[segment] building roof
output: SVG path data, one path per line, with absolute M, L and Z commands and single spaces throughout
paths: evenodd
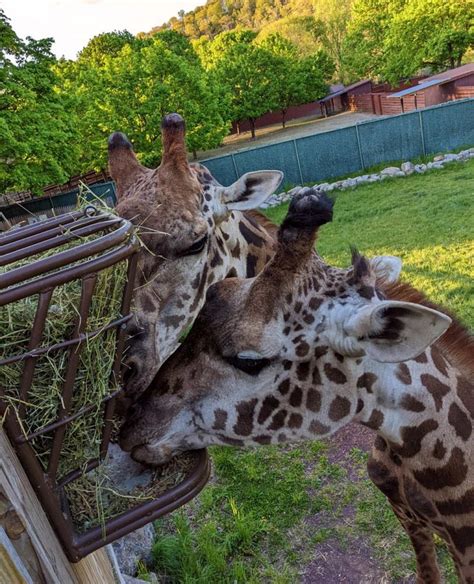
M 446 71 L 429 77 L 423 80 L 423 82 L 430 81 L 435 79 L 444 81 L 457 79 L 465 76 L 474 73 L 474 63 L 469 63 L 453 69 L 451 69 Z
M 429 81 L 424 81 L 416 85 L 395 93 L 386 96 L 392 98 L 400 98 L 410 94 L 416 93 L 422 91 L 427 88 L 441 83 L 441 80 L 437 79 L 432 79 Z
M 324 102 L 344 94 L 350 91 L 351 90 L 356 88 L 367 83 L 370 83 L 370 80 L 366 79 L 365 79 L 352 84 L 346 87 L 343 86 L 342 88 L 334 92 L 329 94 L 323 98 L 318 100 L 319 103 Z
M 417 93 L 435 85 L 442 85 L 464 77 L 470 75 L 474 75 L 474 63 L 470 63 L 460 67 L 446 71 L 425 79 L 417 84 L 409 88 L 389 95 L 388 97 L 400 98 L 412 94 Z

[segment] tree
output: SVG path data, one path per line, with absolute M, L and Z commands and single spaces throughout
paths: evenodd
M 289 107 L 316 100 L 327 93 L 327 81 L 334 72 L 334 66 L 327 54 L 321 51 L 300 59 L 298 57 L 298 50 L 296 46 L 279 34 L 275 34 L 267 37 L 262 41 L 261 46 L 270 52 L 276 59 L 273 76 L 274 89 L 276 96 L 276 109 L 280 109 L 282 114 L 282 126 L 286 127 L 286 115 Z
M 29 37 L 25 40 L 20 39 L 13 30 L 4 12 L 0 11 L 0 191 L 13 190 L 32 190 L 38 193 L 43 185 L 53 182 L 61 182 L 67 179 L 77 163 L 76 135 L 74 129 L 74 119 L 67 110 L 64 102 L 55 90 L 56 76 L 53 70 L 55 59 L 51 51 L 52 39 L 35 40 Z
M 365 77 L 375 79 L 381 78 L 385 63 L 385 56 L 384 43 L 392 20 L 395 13 L 403 9 L 406 0 L 354 0 L 351 11 L 351 16 L 343 46 L 341 62 L 341 66 L 350 80 L 360 79 Z
M 344 44 L 350 19 L 352 0 L 314 0 L 314 17 L 316 22 L 320 23 L 320 37 L 323 47 L 332 59 L 335 65 L 336 76 L 339 81 L 348 82 L 348 77 L 344 67 L 343 56 Z
M 428 67 L 434 72 L 459 66 L 465 53 L 474 43 L 474 30 L 472 26 L 474 11 L 472 0 L 408 0 L 403 9 L 394 16 L 388 29 L 384 44 L 386 59 L 383 69 L 385 78 L 394 83 L 399 79 L 410 77 L 423 67 Z
M 126 30 L 103 33 L 95 36 L 89 42 L 78 54 L 78 61 L 91 63 L 97 66 L 102 65 L 107 57 L 118 55 L 124 46 L 135 42 L 135 38 L 131 33 Z
M 249 31 L 232 32 L 228 33 L 223 33 L 216 38 L 212 48 L 216 58 L 216 62 L 213 72 L 213 77 L 217 83 L 226 88 L 230 101 L 230 115 L 232 120 L 248 120 L 251 127 L 252 138 L 255 138 L 255 120 L 260 116 L 278 106 L 278 100 L 274 80 L 280 69 L 281 65 L 279 59 L 268 50 L 254 43 L 255 34 Z
M 279 34 L 295 45 L 298 49 L 299 56 L 306 56 L 312 54 L 322 48 L 322 44 L 324 29 L 321 22 L 316 20 L 311 16 L 289 16 L 278 19 L 266 25 L 260 30 L 257 39 L 260 42 L 269 36 L 275 34 Z
M 228 130 L 229 122 L 220 112 L 219 95 L 209 83 L 207 76 L 187 39 L 175 31 L 163 31 L 152 37 L 139 38 L 132 44 L 126 44 L 118 54 L 105 56 L 102 64 L 78 62 L 62 65 L 62 92 L 75 94 L 76 106 L 81 114 L 78 122 L 82 146 L 81 169 L 103 168 L 105 164 L 105 145 L 107 137 L 112 131 L 119 130 L 126 132 L 134 144 L 135 150 L 144 164 L 156 166 L 161 158 L 161 141 L 160 128 L 162 116 L 175 110 L 184 116 L 188 125 L 187 141 L 189 149 L 195 152 L 199 149 L 217 147 Z

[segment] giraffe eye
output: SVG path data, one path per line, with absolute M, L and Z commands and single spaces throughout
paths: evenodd
M 271 360 L 267 358 L 251 359 L 253 358 L 241 358 L 237 356 L 230 357 L 223 357 L 227 362 L 234 367 L 250 375 L 255 376 L 259 374 L 262 369 L 266 367 L 270 364 Z
M 205 236 L 193 243 L 190 247 L 183 251 L 181 255 L 183 256 L 194 255 L 200 253 L 204 248 L 206 244 L 208 239 L 208 235 L 206 234 Z

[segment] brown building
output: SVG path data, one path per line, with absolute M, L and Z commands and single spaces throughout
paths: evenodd
M 400 112 L 409 111 L 435 105 L 460 98 L 474 97 L 474 63 L 470 63 L 459 67 L 446 71 L 424 79 L 416 85 L 388 96 L 389 99 L 397 101 Z

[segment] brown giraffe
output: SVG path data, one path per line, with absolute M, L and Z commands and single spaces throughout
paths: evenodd
M 397 275 L 397 262 L 382 258 L 370 261 L 354 251 L 350 269 L 331 268 L 312 250 L 318 227 L 332 219 L 332 202 L 311 190 L 293 199 L 278 235 L 278 246 L 274 257 L 258 277 L 246 280 L 234 278 L 219 282 L 208 291 L 207 301 L 188 338 L 163 367 L 131 413 L 121 432 L 121 444 L 137 460 L 154 464 L 163 462 L 182 450 L 216 444 L 244 446 L 326 437 L 353 420 L 378 432 L 368 467 L 369 477 L 387 497 L 411 540 L 416 554 L 418 583 L 440 583 L 432 535 L 434 531 L 447 541 L 461 582 L 474 584 L 474 388 L 471 384 L 473 340 L 461 326 L 439 311 L 408 285 L 386 281 Z
M 117 189 L 117 213 L 140 227 L 140 237 L 143 243 L 139 258 L 137 286 L 134 292 L 135 319 L 127 328 L 132 340 L 126 354 L 124 379 L 128 396 L 134 397 L 147 386 L 166 357 L 177 347 L 180 337 L 193 322 L 204 302 L 206 290 L 212 283 L 230 276 L 251 277 L 260 271 L 273 254 L 274 240 L 264 227 L 265 220 L 257 213 L 246 213 L 242 211 L 256 207 L 276 190 L 282 179 L 281 171 L 263 171 L 247 173 L 229 187 L 222 187 L 203 165 L 187 163 L 184 120 L 177 114 L 170 114 L 164 118 L 162 125 L 163 155 L 160 166 L 156 169 L 146 168 L 139 163 L 126 136 L 117 132 L 109 137 L 109 168 Z

